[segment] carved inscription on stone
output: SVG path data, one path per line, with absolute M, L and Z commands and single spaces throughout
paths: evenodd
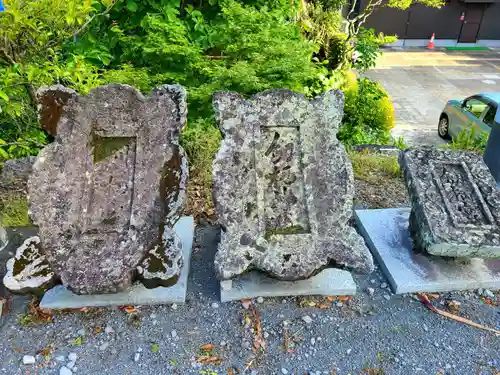
M 261 146 L 255 155 L 257 168 L 262 179 L 258 185 L 262 190 L 264 213 L 263 218 L 267 238 L 271 235 L 297 233 L 309 233 L 309 223 L 304 188 L 303 170 L 301 165 L 300 136 L 299 128 L 287 127 L 271 127 L 262 129 L 262 141 Z
M 219 93 L 214 96 L 214 109 L 224 139 L 214 161 L 214 199 L 219 220 L 224 229 L 215 259 L 215 266 L 219 279 L 230 279 L 252 268 L 257 268 L 278 279 L 293 280 L 308 278 L 333 261 L 351 268 L 369 272 L 374 268 L 372 258 L 361 237 L 347 223 L 352 213 L 353 175 L 349 157 L 335 136 L 342 117 L 343 99 L 341 92 L 330 92 L 311 101 L 288 90 L 272 90 L 255 95 L 249 101 L 235 93 Z
M 436 255 L 460 257 L 461 256 L 500 257 L 500 193 L 492 176 L 479 154 L 459 152 L 424 147 L 407 150 L 401 153 L 399 157 L 412 203 L 412 213 L 410 219 L 410 230 L 413 236 L 415 247 Z
M 442 196 L 444 204 L 455 227 L 464 227 L 485 226 L 493 224 L 494 220 L 491 213 L 484 200 L 466 164 L 462 163 L 434 163 L 432 167 L 433 175 L 437 186 Z

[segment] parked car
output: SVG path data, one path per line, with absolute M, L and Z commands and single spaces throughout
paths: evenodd
M 476 136 L 479 137 L 485 133 L 489 134 L 492 126 L 497 118 L 497 122 L 500 117 L 500 93 L 481 93 L 469 97 L 462 101 L 456 100 L 452 100 L 448 101 L 439 119 L 438 130 L 438 134 L 443 138 L 448 139 L 456 137 L 462 130 L 468 130 L 475 126 L 476 130 Z

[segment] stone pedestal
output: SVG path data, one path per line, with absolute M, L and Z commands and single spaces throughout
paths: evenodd
M 394 293 L 437 292 L 483 288 L 495 290 L 500 288 L 500 260 L 475 258 L 467 259 L 460 259 L 435 256 L 422 252 L 415 251 L 408 227 L 410 214 L 410 208 L 393 208 L 389 209 L 356 210 L 355 213 L 358 229 L 365 239 L 374 257 L 387 277 Z
M 273 279 L 258 271 L 252 271 L 234 278 L 236 279 L 222 281 L 220 292 L 222 302 L 252 298 L 259 297 L 276 297 L 312 295 L 331 296 L 356 295 L 356 285 L 350 273 L 346 271 L 332 268 L 328 268 L 315 275 L 305 280 L 291 281 L 285 281 Z
M 59 285 L 47 291 L 44 296 L 40 304 L 41 307 L 47 309 L 72 309 L 86 307 L 120 306 L 129 305 L 144 305 L 167 304 L 174 303 L 179 304 L 185 302 L 186 296 L 192 246 L 194 235 L 194 221 L 192 217 L 182 217 L 174 227 L 175 233 L 180 240 L 184 259 L 184 264 L 180 271 L 180 277 L 175 285 L 168 287 L 158 287 L 151 289 L 146 288 L 142 283 L 137 282 L 123 292 L 111 294 L 77 295 L 68 290 L 65 286 Z

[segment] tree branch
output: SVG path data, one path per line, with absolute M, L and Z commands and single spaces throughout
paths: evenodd
M 120 0 L 114 0 L 108 7 L 106 10 L 101 13 L 93 15 L 93 16 L 78 29 L 73 33 L 73 38 L 75 38 L 97 17 L 105 16 L 105 15 L 109 13 L 114 6 Z

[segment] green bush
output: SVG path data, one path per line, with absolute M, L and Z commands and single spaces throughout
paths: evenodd
M 386 36 L 380 32 L 377 36 L 374 29 L 361 28 L 355 40 L 355 51 L 359 53 L 359 57 L 356 58 L 353 67 L 359 71 L 363 72 L 375 66 L 377 58 L 382 54 L 380 49 L 382 45 L 394 42 L 398 39 L 393 36 Z
M 328 68 L 333 70 L 344 60 L 344 56 L 347 52 L 346 39 L 346 35 L 342 33 L 338 33 L 331 36 L 328 42 L 327 54 L 328 64 Z
M 476 128 L 472 127 L 473 128 L 461 130 L 457 136 L 458 137 L 453 138 L 451 142 L 443 147 L 454 150 L 463 151 L 471 151 L 480 153 L 484 153 L 487 144 L 488 138 L 488 133 L 483 132 L 478 135 Z
M 348 145 L 361 144 L 388 144 L 392 141 L 390 131 L 394 126 L 395 122 L 394 109 L 391 100 L 387 93 L 380 84 L 366 78 L 357 79 L 358 87 L 357 91 L 353 91 L 353 85 L 346 87 L 345 104 L 344 110 L 343 125 L 338 134 L 338 138 L 344 143 Z

